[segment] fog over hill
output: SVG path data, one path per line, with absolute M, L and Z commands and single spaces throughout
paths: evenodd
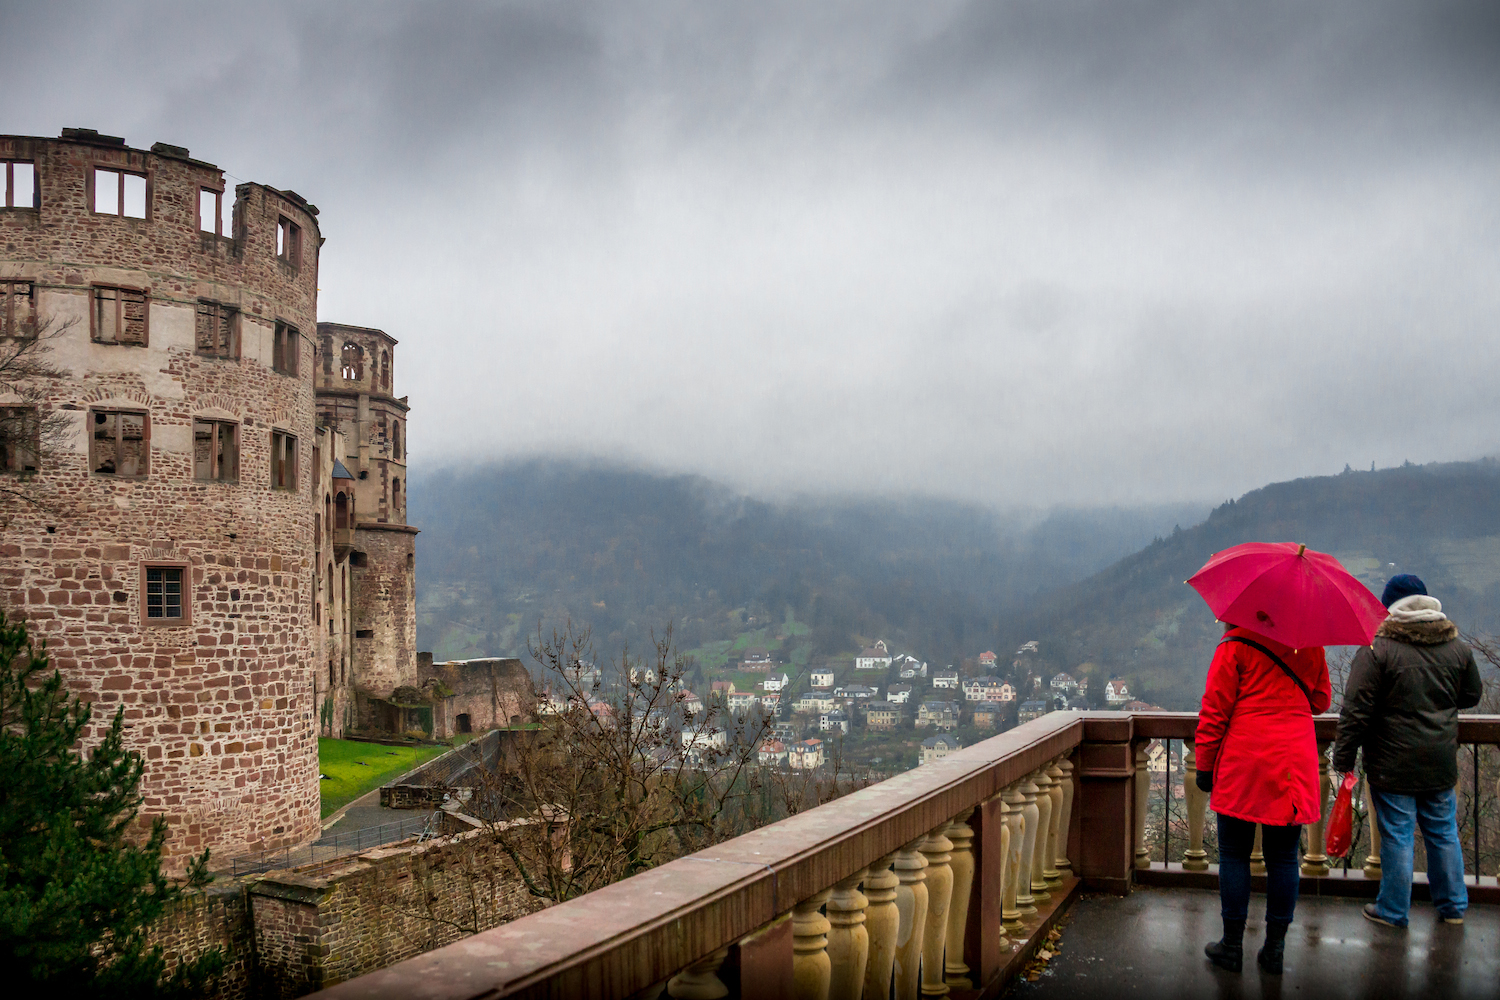
M 415 476 L 410 483 L 409 520 L 423 529 L 418 541 L 419 646 L 440 658 L 521 653 L 540 619 L 550 626 L 571 617 L 592 626 L 601 655 L 617 655 L 623 642 L 642 649 L 652 629 L 675 621 L 683 649 L 735 635 L 756 620 L 782 622 L 788 613 L 813 627 L 814 655 L 834 657 L 878 636 L 937 663 L 957 662 L 997 643 L 1003 616 L 1016 613 L 1037 593 L 1085 578 L 1179 524 L 1193 524 L 1206 514 L 1207 504 L 998 513 L 976 506 L 930 499 L 807 499 L 782 503 L 759 501 L 698 477 L 663 475 L 603 464 L 536 460 Z

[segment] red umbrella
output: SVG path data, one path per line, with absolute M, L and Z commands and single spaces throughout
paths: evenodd
M 1388 613 L 1377 597 L 1331 555 L 1309 550 L 1304 544 L 1255 542 L 1238 545 L 1217 553 L 1187 583 L 1200 593 L 1219 620 L 1244 627 L 1295 648 L 1332 645 L 1368 645 Z

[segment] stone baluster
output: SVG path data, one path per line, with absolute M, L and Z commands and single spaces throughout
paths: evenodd
M 1253 875 L 1266 875 L 1262 846 L 1262 827 L 1257 823 L 1250 858 L 1250 867 Z
M 869 939 L 866 924 L 867 897 L 858 890 L 867 873 L 868 869 L 861 869 L 852 875 L 836 883 L 826 907 L 829 929 L 827 951 L 831 969 L 829 995 L 830 1000 L 861 1000 L 869 951 Z
M 1207 871 L 1209 864 L 1204 846 L 1204 828 L 1209 798 L 1208 794 L 1199 789 L 1196 782 L 1196 754 L 1194 741 L 1184 741 L 1184 786 L 1189 828 L 1189 846 L 1184 852 L 1182 865 L 1183 871 Z
M 1149 811 L 1150 778 L 1149 765 L 1149 751 L 1150 743 L 1143 742 L 1136 744 L 1134 786 L 1135 797 L 1134 804 L 1134 868 L 1139 869 L 1149 869 L 1151 865 L 1151 853 L 1147 837 L 1147 823 Z
M 1050 814 L 1047 829 L 1045 861 L 1042 871 L 1043 880 L 1049 889 L 1059 887 L 1063 878 L 1057 866 L 1061 840 L 1065 836 L 1061 826 L 1063 801 L 1064 795 L 1061 781 L 1063 774 L 1056 759 L 1045 768 L 1044 772 L 1050 783 L 1047 790 L 1050 800 Z
M 1371 845 L 1362 868 L 1365 878 L 1376 881 L 1380 880 L 1382 872 L 1380 853 L 1381 847 L 1380 835 L 1375 813 L 1373 797 L 1368 779 L 1362 780 L 1362 791 L 1368 829 L 1369 829 Z
M 1004 910 L 1009 868 L 1010 846 L 1011 841 L 1010 806 L 1004 799 L 1005 790 L 993 797 L 1000 802 L 995 816 L 999 827 L 999 853 L 1001 874 L 999 891 L 1000 903 L 1000 926 L 999 945 L 1002 950 L 1008 946 L 1004 921 Z
M 1004 932 L 1009 935 L 1018 935 L 1022 928 L 1024 915 L 1019 907 L 1020 877 L 1023 867 L 1023 855 L 1025 822 L 1024 815 L 1024 798 L 1018 782 L 1006 787 L 1001 798 L 1005 808 L 1006 846 L 1002 900 L 1002 924 Z
M 1330 873 L 1329 859 L 1326 854 L 1325 832 L 1331 785 L 1327 753 L 1330 743 L 1318 742 L 1318 763 L 1319 819 L 1307 827 L 1309 850 L 1305 853 L 1301 868 L 1302 875 L 1306 877 L 1327 877 Z
M 869 946 L 862 996 L 888 998 L 890 994 L 900 916 L 897 904 L 897 888 L 901 881 L 891 866 L 898 856 L 895 852 L 875 863 L 864 883 L 864 894 L 869 902 L 865 920 Z
M 968 976 L 970 970 L 965 961 L 965 940 L 975 873 L 975 861 L 972 849 L 974 830 L 966 821 L 972 813 L 966 811 L 948 825 L 946 835 L 952 844 L 949 866 L 953 882 L 945 943 L 944 973 L 946 982 L 954 989 L 967 990 L 973 988 Z
M 1054 776 L 1062 789 L 1061 815 L 1057 822 L 1058 836 L 1056 855 L 1054 863 L 1062 878 L 1072 874 L 1070 861 L 1068 857 L 1071 817 L 1075 787 L 1072 775 L 1073 767 L 1068 755 L 1063 755 L 1055 765 L 1059 774 Z
M 830 921 L 819 911 L 831 894 L 831 890 L 823 890 L 794 906 L 793 914 L 793 974 L 795 997 L 799 1000 L 829 1000 L 830 977 L 831 967 L 827 949 Z
M 1047 839 L 1050 827 L 1052 804 L 1050 792 L 1051 780 L 1043 767 L 1034 774 L 1033 781 L 1038 790 L 1036 801 L 1038 816 L 1031 872 L 1031 892 L 1033 899 L 1033 904 L 1051 899 L 1043 873 L 1047 863 Z
M 1034 865 L 1039 812 L 1038 794 L 1039 790 L 1031 774 L 1020 782 L 1019 791 L 1023 798 L 1022 813 L 1023 822 L 1022 829 L 1021 866 L 1017 878 L 1017 889 L 1016 904 L 1023 917 L 1037 913 L 1031 879 Z
M 920 994 L 920 963 L 928 909 L 928 890 L 925 880 L 926 859 L 918 849 L 927 838 L 923 837 L 902 847 L 893 865 L 898 877 L 897 902 L 899 918 L 893 974 L 895 1000 L 917 1000 Z
M 954 877 L 950 864 L 953 843 L 944 835 L 949 824 L 945 823 L 931 831 L 919 849 L 927 860 L 926 881 L 928 892 L 928 913 L 923 936 L 921 988 L 921 996 L 944 996 L 950 991 L 944 980 L 944 950 Z
M 728 986 L 719 979 L 717 974 L 722 963 L 728 954 L 728 948 L 722 948 L 692 964 L 669 980 L 666 989 L 667 996 L 681 1000 L 716 1000 L 727 996 L 729 992 Z

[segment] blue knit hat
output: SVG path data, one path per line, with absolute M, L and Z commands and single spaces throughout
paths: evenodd
M 1414 595 L 1427 595 L 1427 590 L 1422 580 L 1413 574 L 1400 574 L 1391 578 L 1388 582 L 1381 597 L 1382 604 L 1388 608 L 1400 599 Z

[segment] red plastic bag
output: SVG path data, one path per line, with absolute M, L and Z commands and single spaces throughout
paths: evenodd
M 1353 773 L 1345 775 L 1335 799 L 1327 829 L 1325 853 L 1330 858 L 1343 857 L 1350 849 L 1352 837 L 1352 792 L 1358 777 Z

